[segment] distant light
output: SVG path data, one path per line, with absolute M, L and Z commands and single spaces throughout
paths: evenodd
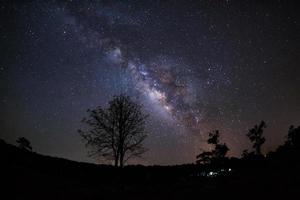
M 210 172 L 206 175 L 209 176 L 217 176 L 219 174 L 216 172 Z
M 231 169 L 230 167 L 228 170 L 229 172 L 233 170 Z

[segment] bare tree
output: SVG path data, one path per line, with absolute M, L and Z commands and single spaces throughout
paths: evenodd
M 109 160 L 114 160 L 114 165 L 122 167 L 126 161 L 132 157 L 139 156 L 146 151 L 143 146 L 143 142 L 146 138 L 145 129 L 145 121 L 148 116 L 142 113 L 141 106 L 131 100 L 129 96 L 121 94 L 122 95 L 116 96 L 109 102 L 109 107 L 105 109 L 98 107 L 92 110 L 88 110 L 89 116 L 88 118 L 83 119 L 83 121 L 88 127 L 84 130 L 79 130 L 80 134 L 85 141 L 87 147 L 91 147 L 90 156 L 99 156 Z
M 264 143 L 265 142 L 265 138 L 261 135 L 263 135 L 264 128 L 266 128 L 266 123 L 263 121 L 261 121 L 259 125 L 255 125 L 254 128 L 250 129 L 247 135 L 247 136 L 253 144 L 253 148 L 255 149 L 255 154 L 257 155 L 261 155 L 261 147 Z

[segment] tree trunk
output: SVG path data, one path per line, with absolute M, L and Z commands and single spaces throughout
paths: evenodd
M 115 167 L 118 167 L 118 159 L 119 158 L 115 157 L 114 164 Z
M 260 146 L 257 146 L 256 149 L 256 153 L 257 155 L 261 155 L 261 150 Z
M 114 166 L 117 167 L 118 167 L 119 163 L 119 155 L 120 154 L 116 153 L 114 155 Z
M 122 153 L 120 156 L 120 167 L 123 168 L 124 164 L 124 155 Z

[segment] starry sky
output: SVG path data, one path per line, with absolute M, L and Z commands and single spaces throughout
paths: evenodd
M 93 162 L 97 161 L 87 157 L 87 152 L 76 130 L 82 127 L 81 119 L 86 116 L 86 110 L 99 105 L 105 107 L 113 95 L 125 93 L 141 104 L 145 112 L 150 114 L 147 124 L 148 139 L 144 142 L 149 151 L 142 158 L 131 161 L 131 163 L 170 165 L 194 162 L 197 153 L 212 148 L 205 143 L 210 130 L 219 129 L 221 133 L 221 140 L 230 147 L 229 156 L 239 156 L 243 150 L 251 147 L 246 137 L 247 130 L 262 120 L 267 122 L 266 143 L 263 147 L 264 153 L 272 150 L 282 143 L 290 125 L 300 125 L 300 24 L 299 3 L 295 1 L 212 1 L 74 1 L 53 1 L 1 1 L 0 6 L 0 128 L 0 137 L 11 143 L 15 143 L 16 138 L 23 136 L 30 140 L 35 151 L 43 154 L 61 157 L 78 161 Z

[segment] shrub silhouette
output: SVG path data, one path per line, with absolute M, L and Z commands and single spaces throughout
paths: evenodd
M 210 144 L 214 145 L 214 149 L 211 151 L 205 151 L 199 154 L 196 158 L 199 160 L 195 161 L 199 164 L 206 164 L 214 162 L 218 162 L 224 160 L 225 157 L 229 149 L 225 143 L 221 144 L 219 143 L 219 139 L 220 135 L 219 130 L 215 130 L 215 131 L 209 133 L 209 137 L 207 141 L 208 144 Z
M 18 147 L 23 150 L 25 150 L 32 151 L 32 147 L 30 141 L 28 140 L 24 137 L 21 137 L 17 139 L 16 142 L 18 143 Z
M 300 148 L 300 127 L 299 125 L 296 129 L 292 124 L 289 129 L 287 137 L 287 141 L 285 143 L 286 145 L 298 148 Z

